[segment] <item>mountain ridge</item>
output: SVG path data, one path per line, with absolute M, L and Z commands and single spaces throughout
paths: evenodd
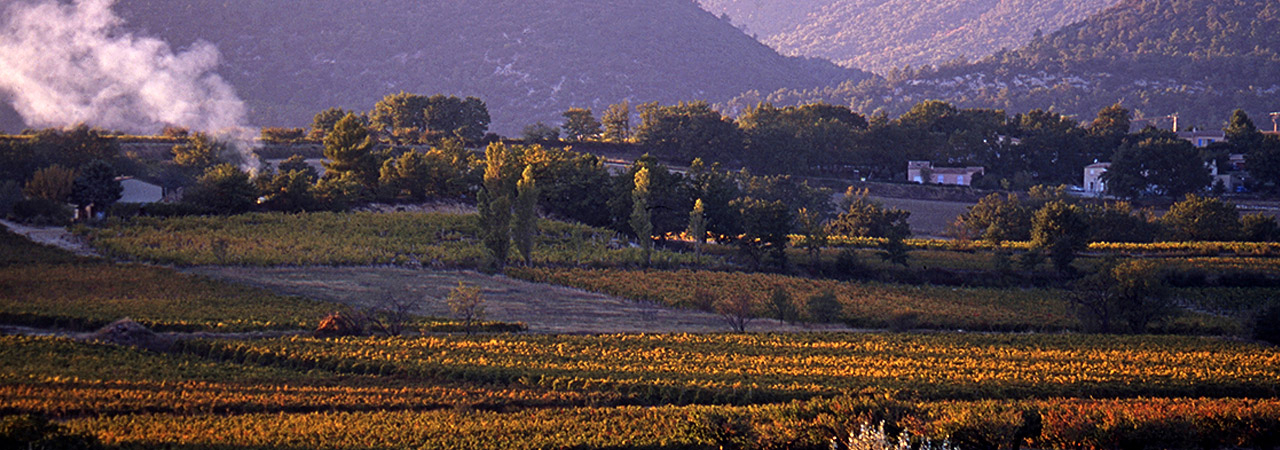
M 784 54 L 827 58 L 841 65 L 884 74 L 893 68 L 937 64 L 959 59 L 974 60 L 982 58 L 1004 48 L 1017 48 L 1028 42 L 1039 32 L 1048 34 L 1119 2 L 1119 0 L 952 0 L 923 2 L 916 0 L 807 0 L 793 3 L 785 0 L 700 0 L 703 7 L 717 14 L 725 14 L 749 32 L 761 32 L 759 39 Z
M 1119 103 L 1134 111 L 1138 117 L 1156 118 L 1178 114 L 1182 124 L 1216 128 L 1238 107 L 1255 117 L 1280 108 L 1280 44 L 1259 37 L 1280 35 L 1280 3 L 1251 0 L 1126 0 L 1078 23 L 1039 38 L 1018 49 L 1002 51 L 976 62 L 947 64 L 904 71 L 892 71 L 883 79 L 798 90 L 788 88 L 765 95 L 744 95 L 723 105 L 728 109 L 739 109 L 762 100 L 782 105 L 818 100 L 851 105 L 859 112 L 898 115 L 920 101 L 936 99 L 950 101 L 961 107 L 1004 109 L 1013 113 L 1044 108 L 1087 120 L 1103 107 Z

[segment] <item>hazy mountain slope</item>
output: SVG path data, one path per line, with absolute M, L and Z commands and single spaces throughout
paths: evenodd
M 1104 8 L 1116 4 L 1119 0 L 844 0 L 804 1 L 792 8 L 787 0 L 703 0 L 704 7 L 717 14 L 725 13 L 752 32 L 758 33 L 761 40 L 784 53 L 828 58 L 844 66 L 879 72 L 908 65 L 936 64 L 958 58 L 975 59 L 987 56 L 1003 48 L 1017 48 L 1030 41 L 1037 30 L 1050 33 L 1066 25 L 1079 21 Z
M 879 109 L 894 115 L 922 100 L 945 99 L 963 106 L 1004 108 L 1014 112 L 1038 108 L 1051 108 L 1087 119 L 1104 106 L 1120 102 L 1148 118 L 1178 113 L 1184 125 L 1219 126 L 1234 108 L 1243 108 L 1260 121 L 1266 112 L 1280 110 L 1280 55 L 1280 2 L 1269 0 L 1125 0 L 1119 4 L 1015 51 L 1000 52 L 977 63 L 945 65 L 936 69 L 891 74 L 887 79 L 808 90 L 783 90 L 767 97 L 780 104 L 819 99 L 847 104 L 865 112 Z M 729 104 L 741 106 L 761 99 L 746 95 Z
M 360 2 L 333 0 L 195 0 L 180 2 L 161 0 L 120 0 L 116 8 L 134 31 L 160 36 L 179 49 L 201 39 L 217 44 L 224 57 L 219 71 L 249 104 L 252 123 L 263 126 L 306 126 L 314 113 L 333 106 L 367 111 L 382 96 L 400 91 L 478 96 L 489 104 L 495 131 L 516 135 L 523 126 L 538 120 L 558 123 L 559 113 L 572 106 L 603 108 L 620 100 L 673 102 L 692 99 L 723 100 L 748 90 L 819 85 L 848 77 L 866 78 L 866 74 L 840 69 L 829 63 L 783 57 L 688 0 L 482 0 L 454 1 L 368 0 Z
M 702 7 L 718 15 L 727 15 L 735 25 L 762 40 L 768 39 L 778 34 L 792 31 L 810 20 L 810 15 L 816 13 L 824 7 L 839 0 L 698 0 Z

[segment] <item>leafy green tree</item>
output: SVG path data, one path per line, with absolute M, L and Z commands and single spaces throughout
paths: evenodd
M 830 291 L 824 291 L 808 298 L 806 302 L 806 311 L 810 321 L 818 323 L 832 323 L 839 320 L 843 312 L 843 306 L 839 301 L 836 295 Z
M 641 123 L 635 132 L 636 141 L 661 156 L 675 160 L 689 161 L 699 157 L 714 161 L 734 160 L 743 147 L 743 138 L 737 126 L 705 102 L 700 101 L 663 107 L 655 103 L 640 105 Z
M 268 127 L 260 129 L 261 139 L 265 141 L 269 141 L 286 143 L 290 143 L 301 139 L 305 137 L 306 133 L 303 128 Z
M 595 119 L 591 109 L 575 108 L 571 108 L 562 114 L 565 120 L 562 126 L 563 134 L 567 140 L 579 142 L 598 138 L 602 133 L 602 126 L 601 122 Z
M 59 164 L 66 167 L 79 169 L 100 160 L 115 165 L 121 163 L 118 143 L 103 131 L 82 123 L 63 129 L 47 129 L 36 132 L 25 148 L 41 160 L 36 167 L 43 167 L 54 164 Z M 26 179 L 28 174 L 15 179 Z
M 478 322 L 483 321 L 486 315 L 485 299 L 484 298 L 482 288 L 468 285 L 460 281 L 458 286 L 450 291 L 446 298 L 446 302 L 455 316 L 462 321 L 467 335 L 473 334 L 474 325 Z
M 173 162 L 189 174 L 196 176 L 204 173 L 207 169 L 224 162 L 224 157 L 229 151 L 226 144 L 218 141 L 206 133 L 196 133 L 188 137 L 187 141 L 172 148 Z
M 1194 194 L 1187 194 L 1185 199 L 1172 205 L 1169 210 L 1161 219 L 1169 238 L 1175 241 L 1231 241 L 1239 238 L 1241 233 L 1241 223 L 1240 214 L 1235 205 L 1229 204 L 1217 198 L 1199 196 Z
M 1269 184 L 1272 189 L 1280 186 L 1280 137 L 1273 135 L 1268 135 L 1259 144 L 1246 154 L 1246 161 L 1250 175 L 1265 185 Z
M 613 186 L 613 180 L 599 157 L 590 154 L 573 152 L 562 148 L 535 145 L 521 148 L 520 164 L 532 167 L 534 179 L 538 180 L 539 194 L 538 204 L 548 215 L 575 220 L 593 226 L 609 226 L 611 222 L 609 203 Z
M 327 160 L 323 165 L 327 171 L 325 178 L 344 176 L 348 174 L 367 188 L 374 188 L 378 181 L 381 160 L 374 150 L 374 142 L 368 131 L 355 114 L 349 114 L 336 124 L 333 132 L 324 138 L 324 154 Z
M 1158 237 L 1159 227 L 1153 214 L 1148 210 L 1135 210 L 1129 202 L 1107 202 L 1102 205 L 1088 205 L 1084 207 L 1088 223 L 1090 242 L 1150 242 Z
M 828 246 L 830 234 L 827 230 L 827 223 L 824 222 L 821 215 L 806 208 L 802 208 L 798 210 L 796 218 L 799 228 L 804 237 L 804 246 L 810 257 L 810 264 L 811 270 L 818 270 L 821 264 L 821 251 Z
M 653 244 L 653 233 L 654 229 L 651 214 L 649 210 L 650 186 L 649 168 L 641 168 L 634 176 L 634 187 L 632 193 L 632 212 L 630 220 L 630 225 L 638 240 L 643 252 L 644 266 L 648 268 L 651 264 L 651 252 Z
M 1132 121 L 1131 118 L 1131 112 L 1119 103 L 1101 109 L 1098 113 L 1094 121 L 1089 125 L 1088 129 L 1090 134 L 1096 137 L 1107 139 L 1117 143 L 1120 138 L 1129 133 Z
M 422 201 L 434 193 L 431 188 L 431 178 L 436 174 L 432 162 L 426 153 L 410 150 L 395 158 L 390 158 L 383 162 L 379 177 L 380 197 L 386 200 L 394 200 L 403 197 L 413 201 Z
M 478 98 L 472 97 L 461 98 L 452 96 L 434 95 L 428 99 L 423 114 L 428 139 L 432 142 L 439 142 L 446 139 L 460 139 L 466 142 L 477 143 L 482 141 L 491 123 L 491 117 L 486 104 Z
M 345 117 L 350 113 L 340 108 L 332 107 L 318 113 L 314 117 L 310 137 L 314 139 L 321 139 L 333 131 L 338 121 Z
M 102 160 L 96 160 L 81 169 L 73 184 L 72 190 L 69 200 L 79 208 L 89 213 L 105 212 L 116 202 L 121 198 L 123 190 L 121 183 L 117 179 L 118 173 L 110 164 Z
M 374 130 L 383 135 L 394 135 L 399 130 L 408 130 L 420 132 L 427 130 L 427 121 L 424 113 L 429 104 L 429 99 L 425 96 L 403 92 L 388 95 L 375 104 L 373 110 L 369 112 L 369 126 Z
M 827 230 L 830 234 L 841 236 L 887 238 L 895 236 L 905 237 L 911 234 L 908 220 L 910 212 L 897 209 L 887 209 L 881 204 L 870 199 L 866 189 L 855 191 L 851 186 L 841 204 L 842 212 L 827 225 Z
M 683 176 L 670 170 L 651 156 L 645 154 L 635 162 L 628 172 L 619 174 L 613 179 L 613 194 L 609 201 L 609 208 L 613 216 L 613 228 L 618 231 L 629 233 L 634 230 L 628 225 L 633 209 L 634 180 L 637 172 L 643 168 L 649 171 L 649 186 L 648 209 L 653 227 L 653 236 L 661 238 L 669 233 L 677 233 L 687 228 L 688 211 L 692 209 L 694 199 Z
M 772 290 L 767 308 L 770 315 L 776 320 L 787 323 L 793 323 L 799 319 L 799 313 L 793 300 L 791 295 L 783 285 L 778 285 Z
M 1050 202 L 1036 211 L 1033 220 L 1031 235 L 1033 249 L 1048 253 L 1056 268 L 1062 272 L 1069 272 L 1077 253 L 1088 249 L 1089 226 L 1085 213 L 1081 207 L 1059 200 Z
M 786 248 L 789 242 L 789 235 L 794 227 L 794 216 L 790 207 L 781 201 L 767 201 L 748 197 L 735 200 L 730 204 L 739 208 L 744 233 L 734 241 L 751 261 L 755 269 L 759 269 L 767 257 L 778 267 L 783 268 L 787 266 Z
M 738 174 L 738 181 L 742 186 L 742 195 L 768 201 L 779 201 L 788 205 L 793 211 L 804 208 L 818 214 L 824 220 L 829 217 L 832 211 L 832 201 L 833 193 L 830 189 L 810 186 L 807 181 L 791 175 L 755 176 L 744 170 Z
M 1103 149 L 1090 140 L 1087 133 L 1075 120 L 1057 113 L 1037 109 L 1015 116 L 1008 122 L 1007 137 L 993 136 L 988 139 L 993 145 L 983 148 L 994 153 L 982 157 L 979 162 L 987 168 L 986 177 L 993 180 L 1004 179 L 1010 181 L 1011 187 L 1021 189 L 1029 187 L 1027 183 L 1078 184 L 1080 175 L 1079 169 L 1097 160 L 1108 158 L 1114 147 Z
M 1119 197 L 1134 198 L 1153 192 L 1160 195 L 1176 197 L 1201 190 L 1211 182 L 1210 173 L 1198 151 L 1192 144 L 1184 140 L 1173 138 L 1156 138 L 1143 140 L 1135 145 L 1125 145 L 1115 153 L 1111 167 L 1102 176 L 1109 194 Z
M 371 201 L 374 194 L 354 172 L 343 172 L 332 175 L 328 174 L 317 182 L 315 188 L 316 196 L 327 208 L 335 210 L 344 210 L 355 204 Z
M 738 211 L 730 206 L 731 201 L 742 195 L 739 186 L 733 175 L 722 169 L 719 163 L 705 164 L 702 159 L 695 159 L 690 166 L 687 176 L 691 196 L 703 201 L 706 230 L 718 239 L 723 236 L 732 236 L 741 233 Z
M 301 170 L 282 170 L 270 179 L 262 189 L 262 206 L 273 211 L 298 212 L 315 210 L 319 208 L 319 204 L 315 195 L 313 183 L 316 178 L 311 174 Z
M 604 128 L 603 136 L 606 141 L 619 143 L 628 141 L 631 137 L 631 116 L 632 110 L 628 101 L 624 101 L 620 103 L 612 105 L 606 110 L 601 120 Z
M 535 235 L 537 231 L 537 203 L 539 195 L 538 188 L 534 179 L 532 166 L 526 166 L 517 187 L 518 194 L 515 201 L 514 238 L 517 249 L 523 258 L 526 265 L 532 265 L 532 254 Z
M 742 158 L 749 166 L 767 173 L 785 173 L 807 170 L 822 162 L 845 159 L 857 136 L 857 131 L 865 129 L 867 125 L 866 119 L 844 107 L 819 103 L 795 107 L 778 108 L 765 103 L 749 109 L 739 117 L 738 124 L 745 137 L 745 151 Z
M 28 182 L 24 185 L 22 192 L 27 198 L 42 199 L 58 203 L 66 203 L 73 191 L 78 174 L 75 170 L 58 165 L 54 165 L 36 171 Z
M 934 100 L 927 100 L 915 105 L 897 119 L 897 123 L 903 127 L 917 130 L 939 132 L 949 134 L 961 127 L 960 112 L 956 107 L 944 101 Z
M 230 164 L 221 164 L 210 168 L 196 180 L 195 185 L 185 193 L 184 201 L 201 207 L 211 212 L 219 214 L 239 214 L 253 209 L 259 197 L 259 192 L 250 179 L 249 174 Z
M 305 158 L 300 155 L 296 154 L 280 162 L 277 168 L 279 173 L 286 173 L 294 171 L 302 172 L 313 183 L 319 179 L 319 175 L 315 168 L 306 162 Z
M 1256 213 L 1241 216 L 1241 239 L 1250 242 L 1275 242 L 1280 241 L 1280 226 L 1275 217 L 1262 213 Z
M 1254 123 L 1244 111 L 1236 108 L 1233 112 L 1224 131 L 1229 143 L 1234 149 L 1235 153 L 1248 153 L 1262 143 L 1264 136 L 1257 128 Z
M 522 139 L 527 142 L 554 142 L 560 140 L 560 131 L 556 128 L 539 121 L 524 128 L 522 132 Z
M 1005 196 L 998 194 L 991 194 L 982 199 L 957 218 L 955 225 L 956 230 L 962 237 L 977 238 L 993 243 L 999 243 L 1003 241 L 1024 241 L 1030 239 L 1033 209 L 1024 204 L 1017 194 L 1009 194 Z

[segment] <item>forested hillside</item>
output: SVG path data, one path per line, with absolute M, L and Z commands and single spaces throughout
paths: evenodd
M 335 106 L 365 111 L 386 94 L 400 92 L 476 96 L 486 101 L 493 118 L 493 131 L 516 135 L 523 126 L 536 121 L 556 122 L 568 107 L 603 107 L 623 100 L 672 102 L 695 99 L 722 101 L 747 90 L 824 85 L 849 77 L 866 78 L 866 74 L 841 69 L 829 63 L 783 57 L 688 0 L 655 0 L 649 1 L 521 0 L 439 1 L 375 0 L 356 3 L 334 0 L 197 0 L 178 3 L 158 0 L 119 0 L 116 9 L 131 30 L 163 38 L 178 49 L 203 39 L 221 50 L 224 61 L 219 71 L 249 104 L 251 122 L 261 126 L 306 126 L 316 112 Z
M 827 58 L 845 66 L 882 73 L 894 68 L 942 63 L 958 58 L 979 59 L 1004 48 L 1017 48 L 1030 41 L 1037 31 L 1050 33 L 1064 26 L 1082 20 L 1104 8 L 1116 4 L 1118 0 L 958 0 L 936 1 L 904 0 L 808 0 L 796 2 L 783 0 L 702 0 L 703 7 L 717 14 L 727 14 L 732 21 L 783 53 Z
M 1160 117 L 1178 113 L 1182 124 L 1218 128 L 1234 108 L 1243 108 L 1256 118 L 1280 108 L 1280 44 L 1273 38 L 1280 35 L 1280 3 L 1267 0 L 1127 0 L 1092 17 L 1036 40 L 1017 50 L 999 52 L 976 63 L 950 64 L 908 72 L 894 71 L 886 79 L 804 91 L 784 90 L 765 97 L 746 95 L 729 104 L 737 108 L 765 99 L 781 104 L 819 100 L 853 105 L 855 110 L 866 112 L 882 110 L 892 115 L 906 111 L 914 104 L 927 99 L 945 99 L 963 107 L 1003 108 L 1015 112 L 1047 107 L 1086 119 L 1103 107 L 1119 102 L 1134 110 L 1139 117 Z

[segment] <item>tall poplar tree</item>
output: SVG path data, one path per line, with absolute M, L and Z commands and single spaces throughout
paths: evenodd
M 649 267 L 651 263 L 651 254 L 653 243 L 652 235 L 653 229 L 650 212 L 648 208 L 650 192 L 649 168 L 641 168 L 636 174 L 634 180 L 634 188 L 632 192 L 633 207 L 630 224 L 638 239 L 642 249 L 645 267 Z
M 517 185 L 518 193 L 515 204 L 515 228 L 514 238 L 517 249 L 523 258 L 526 265 L 532 265 L 532 254 L 534 239 L 537 227 L 536 205 L 539 194 L 533 175 L 533 167 L 530 165 L 525 167 L 521 179 Z
M 504 267 L 508 256 L 511 242 L 510 224 L 512 217 L 510 194 L 503 177 L 504 166 L 509 163 L 510 156 L 503 144 L 495 143 L 486 149 L 486 167 L 483 179 L 483 186 L 478 196 L 478 207 L 480 219 L 482 241 L 490 252 L 493 268 L 500 269 Z
M 689 234 L 694 241 L 695 257 L 701 263 L 702 248 L 706 241 L 706 237 L 707 231 L 704 205 L 702 199 L 700 198 L 695 201 L 694 207 L 690 214 L 689 225 Z

